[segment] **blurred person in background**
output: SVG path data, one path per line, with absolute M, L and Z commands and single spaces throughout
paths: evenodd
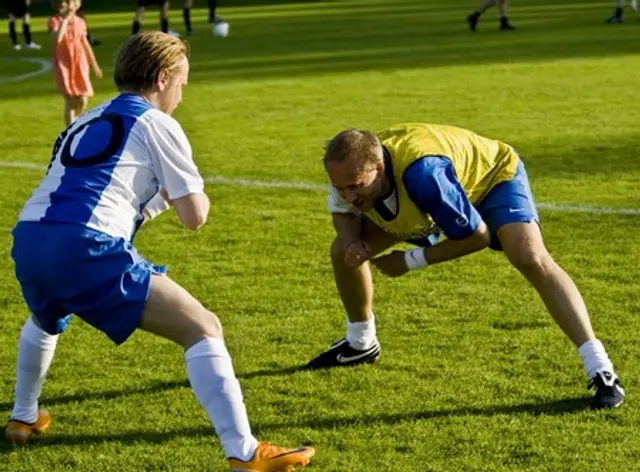
M 147 7 L 156 5 L 160 7 L 160 27 L 161 31 L 170 34 L 175 37 L 179 37 L 178 33 L 169 29 L 169 8 L 170 10 L 169 0 L 136 0 L 136 9 L 132 26 L 132 35 L 136 34 L 140 31 L 145 11 Z
M 606 20 L 607 23 L 612 24 L 619 24 L 623 23 L 624 19 L 624 8 L 625 0 L 616 0 L 616 7 L 613 15 Z M 632 0 L 629 2 L 632 9 L 637 10 L 637 0 Z
M 20 17 L 22 20 L 22 29 L 24 37 L 26 49 L 38 50 L 42 47 L 33 41 L 31 36 L 29 7 L 31 2 L 30 0 L 8 0 L 9 33 L 13 46 L 14 50 L 22 50 L 22 45 L 18 43 L 18 39 L 16 31 L 16 22 Z
M 86 108 L 89 98 L 94 94 L 90 78 L 90 67 L 97 78 L 101 78 L 103 74 L 87 37 L 87 31 L 85 21 L 75 13 L 81 6 L 81 1 L 76 0 L 53 1 L 58 13 L 49 19 L 48 30 L 52 36 L 53 46 L 53 68 L 56 84 L 65 101 L 64 116 L 65 125 L 69 126 Z
M 509 22 L 508 15 L 509 0 L 484 0 L 483 1 L 479 9 L 478 9 L 466 17 L 471 31 L 476 31 L 479 20 L 482 15 L 485 11 L 499 2 L 500 14 L 500 30 L 506 31 L 515 30 L 516 28 Z
M 186 32 L 188 36 L 191 36 L 194 32 L 191 22 L 191 10 L 193 7 L 193 0 L 183 0 L 182 2 L 183 18 Z
M 208 0 L 209 15 L 208 19 L 209 23 L 218 23 L 223 22 L 227 23 L 222 18 L 218 16 L 216 12 L 217 8 L 217 0 Z
M 193 35 L 195 31 L 192 26 L 191 19 L 191 10 L 193 7 L 193 0 L 183 0 L 182 2 L 183 18 L 186 32 L 188 36 Z M 228 23 L 216 14 L 217 4 L 217 0 L 208 0 L 208 4 L 209 12 L 208 19 L 209 23 L 216 24 L 214 25 L 227 24 L 226 29 L 228 30 Z

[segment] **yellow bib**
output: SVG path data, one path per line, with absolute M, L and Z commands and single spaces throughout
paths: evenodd
M 505 143 L 482 137 L 470 131 L 450 126 L 413 123 L 407 123 L 390 127 L 377 133 L 379 139 L 388 152 L 396 185 L 397 203 L 396 217 L 387 222 L 375 209 L 366 212 L 366 216 L 383 229 L 403 240 L 420 239 L 440 231 L 431 216 L 421 211 L 410 198 L 404 186 L 402 178 L 405 170 L 415 161 L 426 156 L 442 157 L 451 161 L 459 181 L 471 203 L 476 205 L 499 183 L 512 179 L 516 172 L 519 159 L 515 151 Z

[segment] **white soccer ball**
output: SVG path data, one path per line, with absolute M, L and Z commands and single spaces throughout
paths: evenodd
M 213 35 L 217 37 L 225 37 L 228 35 L 229 29 L 229 23 L 224 21 L 215 22 L 212 28 Z

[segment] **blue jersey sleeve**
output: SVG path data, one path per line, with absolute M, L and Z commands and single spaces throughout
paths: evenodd
M 433 156 L 426 156 L 411 164 L 405 171 L 403 175 L 403 182 L 410 198 L 423 212 L 428 213 L 449 239 L 463 239 L 472 235 L 479 227 L 482 222 L 481 216 L 468 199 L 463 188 L 457 178 L 451 161 L 443 157 Z

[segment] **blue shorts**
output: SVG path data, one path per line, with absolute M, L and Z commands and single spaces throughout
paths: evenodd
M 165 274 L 166 267 L 156 266 L 143 259 L 129 241 L 78 225 L 31 222 L 20 222 L 13 230 L 14 243 L 12 250 L 16 276 L 20 284 L 25 301 L 43 330 L 51 334 L 59 334 L 65 330 L 71 315 L 75 314 L 88 323 L 106 334 L 117 344 L 124 342 L 139 326 L 149 292 L 152 274 Z
M 520 160 L 515 176 L 511 180 L 503 182 L 495 186 L 482 201 L 475 206 L 491 232 L 491 241 L 490 248 L 501 251 L 501 246 L 497 234 L 498 229 L 508 223 L 523 222 L 529 223 L 534 221 L 541 224 L 524 165 Z
M 524 165 L 520 160 L 515 175 L 511 180 L 500 183 L 493 188 L 482 201 L 474 206 L 490 230 L 491 236 L 490 248 L 497 250 L 503 249 L 497 236 L 497 230 L 505 224 L 517 222 L 530 222 L 534 221 L 541 224 Z M 442 233 L 436 233 L 423 238 L 405 241 L 422 247 L 430 247 L 436 244 L 440 239 Z

